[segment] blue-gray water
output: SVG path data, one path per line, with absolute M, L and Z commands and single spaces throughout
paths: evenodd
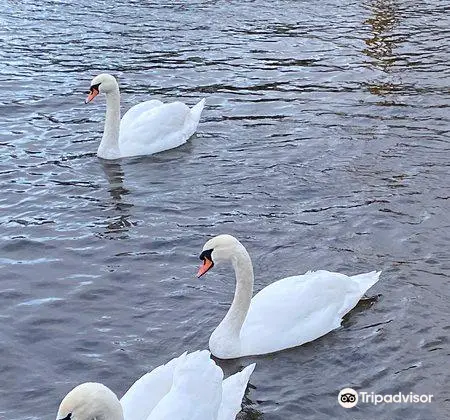
M 206 348 L 209 336 L 228 308 L 233 292 L 233 274 L 229 268 L 217 268 L 199 281 L 194 277 L 204 241 L 216 233 L 232 233 L 243 241 L 254 259 L 257 290 L 281 277 L 320 268 L 353 274 L 382 268 L 381 281 L 369 292 L 374 301 L 359 305 L 346 319 L 342 328 L 312 343 L 277 354 L 220 363 L 228 374 L 253 361 L 258 362 L 245 401 L 244 419 L 447 419 L 450 411 L 449 378 L 449 241 L 450 17 L 447 0 L 283 1 L 200 1 L 178 2 L 122 1 L 0 1 L 0 183 L 0 419 L 53 419 L 62 396 L 73 386 L 87 380 L 102 381 L 121 396 L 136 377 L 186 350 Z M 207 103 L 196 135 L 183 147 L 157 155 L 106 163 L 95 156 L 103 128 L 105 101 L 100 97 L 87 106 L 83 102 L 92 77 L 105 70 L 117 76 L 122 87 L 122 109 L 152 97 L 167 101 L 179 99 L 191 105 L 206 96 Z M 374 393 L 433 393 L 433 404 L 361 405 L 348 411 L 337 405 L 338 390 L 347 386 Z

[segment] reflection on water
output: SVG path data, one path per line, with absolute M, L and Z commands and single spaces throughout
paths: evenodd
M 124 185 L 124 172 L 119 161 L 110 161 L 99 159 L 99 162 L 104 173 L 108 181 L 108 185 L 107 189 L 111 197 L 111 202 L 102 205 L 108 209 L 108 214 L 110 214 L 112 209 L 113 214 L 108 216 L 106 220 L 106 227 L 103 235 L 108 238 L 123 239 L 127 237 L 124 233 L 128 231 L 129 228 L 135 223 L 129 220 L 132 216 L 131 211 L 133 204 L 124 201 L 124 199 L 130 192 Z
M 251 376 L 243 398 L 243 408 L 242 412 L 238 415 L 237 420 L 255 420 L 264 418 L 263 413 L 259 410 L 257 408 L 256 402 L 251 399 L 251 395 L 253 390 L 257 389 L 258 385 L 254 385 L 254 381 Z M 243 364 L 243 360 L 237 359 L 219 359 L 213 356 L 212 357 L 213 359 L 218 366 L 220 366 L 224 373 L 224 377 L 228 377 L 242 370 L 247 365 L 251 363 L 246 361 Z
M 242 405 L 242 412 L 235 418 L 238 420 L 255 420 L 264 419 L 263 413 L 254 407 L 257 405 L 250 399 L 248 395 L 251 389 L 254 388 L 250 383 L 247 388 L 244 395 Z
M 120 163 L 120 161 L 110 161 L 102 159 L 98 160 L 105 175 L 108 181 L 109 186 L 107 191 L 111 194 L 112 201 L 115 205 L 118 210 L 123 203 L 123 197 L 121 197 L 129 194 L 129 190 L 125 188 L 123 184 L 124 180 L 124 172 Z
M 367 47 L 363 52 L 368 56 L 374 59 L 373 64 L 387 73 L 396 59 L 393 52 L 396 45 L 397 40 L 394 34 L 390 33 L 398 22 L 398 9 L 397 2 L 392 0 L 377 0 L 372 3 L 370 8 L 373 14 L 373 16 L 364 21 L 371 26 L 372 37 L 365 40 Z
M 363 51 L 367 56 L 373 59 L 370 64 L 375 67 L 386 73 L 390 73 L 397 59 L 394 51 L 400 41 L 399 37 L 392 32 L 399 20 L 397 2 L 392 0 L 375 0 L 370 5 L 370 9 L 373 16 L 367 19 L 365 23 L 370 25 L 372 37 L 364 40 L 367 46 Z M 403 88 L 402 84 L 397 81 L 391 80 L 386 80 L 384 75 L 383 80 L 379 80 L 368 84 L 369 91 L 373 94 L 382 96 L 399 91 Z M 385 100 L 384 105 L 391 105 L 390 101 Z

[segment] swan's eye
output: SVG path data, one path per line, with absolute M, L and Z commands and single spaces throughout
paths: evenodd
M 69 413 L 67 416 L 62 419 L 58 419 L 61 420 L 71 420 L 72 413 Z
M 212 255 L 213 249 L 208 249 L 210 250 L 204 250 L 200 255 L 199 259 L 203 261 L 206 259 L 207 259 L 212 262 Z
M 100 82 L 99 84 L 93 85 L 92 84 L 89 90 L 89 93 L 93 93 L 95 90 L 98 94 L 99 90 Z

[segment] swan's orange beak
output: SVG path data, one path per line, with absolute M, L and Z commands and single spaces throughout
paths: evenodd
M 198 278 L 202 276 L 214 266 L 214 264 L 212 261 L 205 257 L 203 260 L 203 264 L 200 267 L 198 271 L 197 276 Z
M 92 101 L 99 93 L 98 89 L 92 87 L 85 101 L 85 103 L 88 103 Z

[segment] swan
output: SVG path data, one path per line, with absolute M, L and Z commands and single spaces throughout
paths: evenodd
M 204 98 L 191 109 L 181 102 L 176 102 L 165 104 L 158 100 L 145 101 L 132 107 L 120 119 L 120 99 L 119 86 L 114 76 L 105 73 L 97 76 L 91 81 L 89 92 L 85 102 L 90 102 L 100 93 L 106 93 L 106 116 L 103 136 L 97 152 L 97 156 L 104 159 L 113 159 L 141 155 L 149 155 L 179 146 L 185 143 L 195 132 L 205 103 Z
M 270 353 L 304 344 L 318 338 L 339 327 L 343 316 L 355 306 L 366 291 L 378 281 L 381 272 L 372 272 L 351 276 L 322 270 L 281 279 L 267 286 L 252 298 L 254 278 L 252 262 L 246 248 L 232 235 L 219 235 L 207 241 L 203 248 L 200 258 L 203 262 L 196 276 L 201 277 L 217 263 L 230 260 L 234 268 L 236 279 L 236 287 L 233 301 L 225 317 L 211 335 L 209 345 L 212 354 L 221 359 L 226 359 Z
M 210 357 L 210 351 L 204 350 L 195 352 L 189 354 L 185 353 L 148 373 L 137 380 L 119 401 L 115 393 L 103 384 L 90 382 L 79 385 L 70 391 L 64 398 L 60 404 L 57 415 L 56 420 L 91 420 L 95 419 L 112 420 L 152 420 L 175 419 L 204 420 L 234 420 L 237 414 L 241 409 L 241 402 L 250 376 L 256 364 L 249 365 L 239 373 L 235 374 L 224 380 L 222 371 Z

